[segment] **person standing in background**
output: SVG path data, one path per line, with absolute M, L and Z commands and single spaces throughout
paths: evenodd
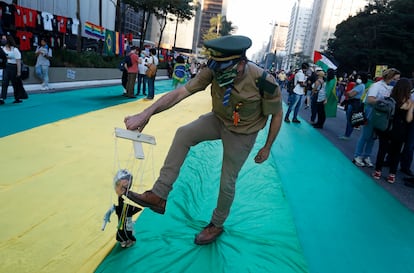
M 147 77 L 148 85 L 148 94 L 146 99 L 148 100 L 152 100 L 154 98 L 155 88 L 155 77 L 157 76 L 153 75 L 155 76 L 151 78 Z M 152 63 L 158 66 L 159 61 L 156 55 L 156 50 L 155 48 L 151 48 L 150 51 L 150 58 L 149 56 L 148 61 L 146 64 L 147 68 Z
M 148 59 L 145 50 L 140 50 L 139 54 L 138 55 L 139 59 L 138 68 L 138 77 L 137 90 L 137 94 L 135 95 L 139 96 L 141 92 L 141 85 L 142 87 L 142 91 L 144 96 L 148 95 L 147 94 L 146 91 L 147 83 L 147 79 L 146 74 L 145 74 L 148 68 L 147 69 L 146 63 Z
M 134 94 L 134 89 L 137 76 L 138 72 L 138 56 L 136 53 L 136 47 L 132 46 L 129 54 L 131 61 L 131 66 L 127 66 L 128 73 L 127 90 L 127 95 L 125 95 L 129 98 L 137 98 Z
M 36 74 L 42 82 L 41 90 L 48 90 L 49 88 L 49 75 L 50 59 L 52 56 L 52 50 L 49 48 L 45 38 L 40 39 L 40 46 L 38 46 L 35 52 L 37 59 L 35 67 L 35 70 Z
M 3 74 L 2 88 L 0 101 L 0 105 L 4 104 L 4 101 L 7 97 L 7 93 L 10 80 L 13 86 L 14 95 L 15 101 L 12 103 L 20 103 L 22 102 L 18 87 L 18 82 L 17 84 L 18 79 L 21 75 L 21 55 L 20 51 L 16 46 L 15 41 L 13 37 L 9 35 L 5 36 L 3 35 L 1 40 L 2 48 L 7 57 L 7 62 Z
M 365 98 L 364 103 L 364 111 L 366 116 L 368 120 L 366 125 L 363 126 L 361 134 L 357 143 L 354 154 L 353 163 L 359 167 L 372 167 L 374 166 L 370 158 L 375 141 L 375 138 L 373 138 L 374 130 L 371 120 L 371 114 L 376 101 L 385 97 L 389 97 L 393 86 L 393 82 L 398 80 L 400 77 L 400 71 L 394 68 L 390 68 L 383 71 L 381 80 L 371 85 Z
M 289 106 L 285 116 L 284 120 L 286 123 L 290 123 L 290 121 L 289 116 L 292 110 L 294 111 L 293 115 L 293 119 L 292 122 L 295 123 L 300 123 L 300 122 L 297 117 L 301 103 L 302 98 L 304 94 L 304 90 L 306 86 L 306 77 L 305 72 L 308 70 L 309 66 L 307 63 L 302 63 L 301 68 L 295 75 L 294 80 L 295 88 L 294 86 L 293 92 L 289 97 Z

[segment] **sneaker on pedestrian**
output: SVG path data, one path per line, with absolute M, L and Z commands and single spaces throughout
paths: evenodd
M 376 170 L 373 174 L 372 172 L 372 177 L 377 180 L 379 180 L 381 177 L 381 171 Z
M 375 165 L 371 162 L 370 157 L 367 157 L 363 160 L 367 168 L 368 167 L 372 167 Z
M 291 121 L 294 123 L 301 123 L 300 120 L 299 120 L 296 118 L 295 118 Z
M 360 167 L 364 167 L 365 165 L 364 161 L 363 161 L 362 157 L 358 156 L 354 158 L 353 161 L 354 164 Z
M 393 184 L 395 181 L 395 174 L 389 174 L 389 176 L 387 178 L 387 182 Z
M 290 121 L 288 117 L 285 117 L 284 120 L 284 122 L 289 123 L 290 123 Z
M 341 140 L 348 140 L 351 138 L 344 136 L 339 136 L 338 138 Z

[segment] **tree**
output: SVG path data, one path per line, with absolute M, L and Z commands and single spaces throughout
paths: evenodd
M 226 20 L 226 16 L 223 16 L 219 14 L 215 17 L 210 18 L 210 27 L 208 31 L 208 32 L 203 34 L 203 40 L 209 40 L 214 39 L 219 37 L 233 34 L 237 27 L 232 25 L 232 22 Z
M 163 6 L 165 1 L 166 0 L 124 0 L 124 3 L 129 5 L 135 12 L 139 12 L 140 11 L 143 13 L 141 25 L 140 36 L 140 48 L 143 48 L 145 38 L 148 25 L 152 14 L 156 11 L 157 7 Z
M 364 10 L 338 25 L 335 32 L 335 39 L 331 39 L 328 43 L 329 51 L 339 63 L 339 68 L 345 72 L 353 71 L 351 70 L 374 72 L 375 66 L 384 64 L 389 66 L 398 68 L 405 74 L 413 70 L 411 58 L 414 53 L 414 45 L 410 42 L 414 40 L 414 16 L 412 12 L 414 9 L 414 1 L 410 0 L 375 0 L 368 3 Z

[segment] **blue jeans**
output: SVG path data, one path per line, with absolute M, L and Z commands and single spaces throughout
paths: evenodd
M 356 149 L 354 153 L 354 157 L 360 156 L 364 158 L 371 156 L 372 151 L 374 143 L 376 139 L 374 137 L 374 131 L 371 120 L 368 120 L 367 124 L 363 126 L 362 131 L 362 133 L 357 143 Z M 369 117 L 371 111 L 365 111 L 366 116 Z
M 346 121 L 347 121 L 345 133 L 345 137 L 350 137 L 352 133 L 354 128 L 353 127 L 351 123 L 351 118 L 353 110 L 353 108 L 351 104 L 350 103 L 347 107 L 346 116 Z
M 140 74 L 139 72 L 137 82 L 137 95 L 139 95 L 141 91 L 141 86 L 142 84 L 143 95 L 147 95 L 146 94 L 147 78 L 145 74 Z
M 147 76 L 148 88 L 148 93 L 147 97 L 148 99 L 152 99 L 154 98 L 155 90 L 155 77 L 151 78 L 148 78 Z
M 294 109 L 293 119 L 297 119 L 297 116 L 300 108 L 301 102 L 303 95 L 299 95 L 295 93 L 292 93 L 289 97 L 289 107 L 286 114 L 285 118 L 289 118 L 290 112 L 291 114 L 292 109 Z
M 49 79 L 48 73 L 49 67 L 48 65 L 40 65 L 35 67 L 36 75 L 42 80 L 42 84 L 46 87 L 48 87 Z

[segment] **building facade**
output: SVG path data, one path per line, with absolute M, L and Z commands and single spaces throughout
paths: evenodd
M 337 25 L 351 16 L 363 9 L 369 0 L 297 0 L 292 9 L 286 46 L 286 56 L 283 62 L 284 68 L 297 67 L 304 61 L 312 61 L 314 51 L 327 51 L 328 41 L 333 38 Z

